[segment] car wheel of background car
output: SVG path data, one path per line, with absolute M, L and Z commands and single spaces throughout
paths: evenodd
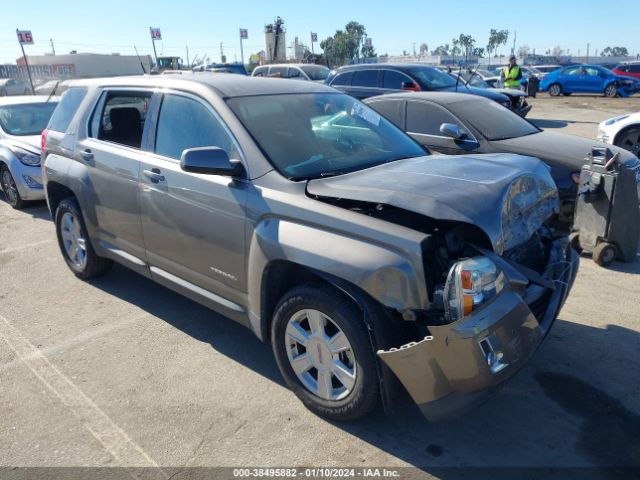
M 26 202 L 21 198 L 14 180 L 11 173 L 6 165 L 2 165 L 0 169 L 0 182 L 7 201 L 13 208 L 20 209 L 24 207 Z
M 375 354 L 372 348 L 368 331 L 362 317 L 362 313 L 351 300 L 328 287 L 311 284 L 295 288 L 287 293 L 280 301 L 275 313 L 271 330 L 272 345 L 278 366 L 288 386 L 309 409 L 318 415 L 337 420 L 351 420 L 364 416 L 379 404 L 379 386 Z
M 583 250 L 580 244 L 579 236 L 579 232 L 572 232 L 569 236 L 569 240 L 571 247 L 577 252 L 581 254 Z
M 614 145 L 618 146 L 632 152 L 633 153 L 640 158 L 640 127 L 627 127 L 627 128 L 618 133 L 614 141 Z
M 615 245 L 607 242 L 600 242 L 595 248 L 592 253 L 592 257 L 595 262 L 599 265 L 605 267 L 611 264 L 615 259 L 617 255 L 617 251 Z
M 616 85 L 612 83 L 607 86 L 604 91 L 604 94 L 606 97 L 613 98 L 618 96 L 617 86 Z
M 55 216 L 55 223 L 58 242 L 63 256 L 68 266 L 78 278 L 89 279 L 101 275 L 111 268 L 113 261 L 96 255 L 82 217 L 81 211 L 75 199 L 67 198 L 58 205 Z
M 548 88 L 549 95 L 554 96 L 558 96 L 562 93 L 562 89 L 560 85 L 561 84 L 555 83 Z
M 6 90 L 2 89 L 0 91 L 0 97 L 6 96 L 7 94 Z

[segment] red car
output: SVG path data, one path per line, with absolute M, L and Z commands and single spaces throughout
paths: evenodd
M 619 75 L 627 76 L 636 78 L 640 79 L 640 62 L 633 62 L 631 63 L 627 63 L 616 66 L 613 72 Z

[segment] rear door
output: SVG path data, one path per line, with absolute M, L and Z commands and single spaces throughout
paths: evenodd
M 169 283 L 183 288 L 183 293 L 194 292 L 211 300 L 210 291 L 218 295 L 214 301 L 232 309 L 234 304 L 242 304 L 246 289 L 245 248 L 245 210 L 248 182 L 223 176 L 184 172 L 179 165 L 183 150 L 190 148 L 212 146 L 223 148 L 231 158 L 243 160 L 238 144 L 218 114 L 205 100 L 189 94 L 177 92 L 166 92 L 158 100 L 158 114 L 154 103 L 154 133 L 150 139 L 153 151 L 140 165 L 141 197 L 141 215 L 147 255 L 153 278 L 162 283 Z
M 391 93 L 401 91 L 403 83 L 409 82 L 410 83 L 415 83 L 412 79 L 403 73 L 398 71 L 392 70 L 382 70 L 382 87 L 383 93 Z
M 97 230 L 96 235 L 102 247 L 138 266 L 144 266 L 144 245 L 140 220 L 140 207 L 138 191 L 139 165 L 146 155 L 141 147 L 146 123 L 146 113 L 153 93 L 151 89 L 125 88 L 104 89 L 90 118 L 88 137 L 79 140 L 75 149 L 79 161 L 86 165 L 91 185 L 88 189 L 94 197 L 90 203 L 95 207 L 94 213 Z

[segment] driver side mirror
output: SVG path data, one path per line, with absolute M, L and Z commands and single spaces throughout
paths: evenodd
M 458 125 L 449 123 L 443 123 L 440 127 L 440 132 L 447 136 L 452 138 L 456 140 L 463 140 L 467 138 L 467 135 Z
M 240 161 L 230 159 L 226 151 L 218 147 L 201 147 L 197 148 L 185 149 L 182 153 L 180 163 L 182 170 L 189 172 L 214 175 L 219 175 L 231 177 L 241 177 L 244 173 L 244 169 Z

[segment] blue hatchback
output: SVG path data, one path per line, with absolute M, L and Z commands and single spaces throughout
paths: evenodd
M 640 82 L 630 78 L 617 75 L 611 71 L 598 65 L 573 65 L 556 70 L 546 75 L 540 84 L 540 91 L 548 91 L 551 96 L 568 95 L 575 93 L 600 93 L 610 97 L 631 95 L 640 91 Z

